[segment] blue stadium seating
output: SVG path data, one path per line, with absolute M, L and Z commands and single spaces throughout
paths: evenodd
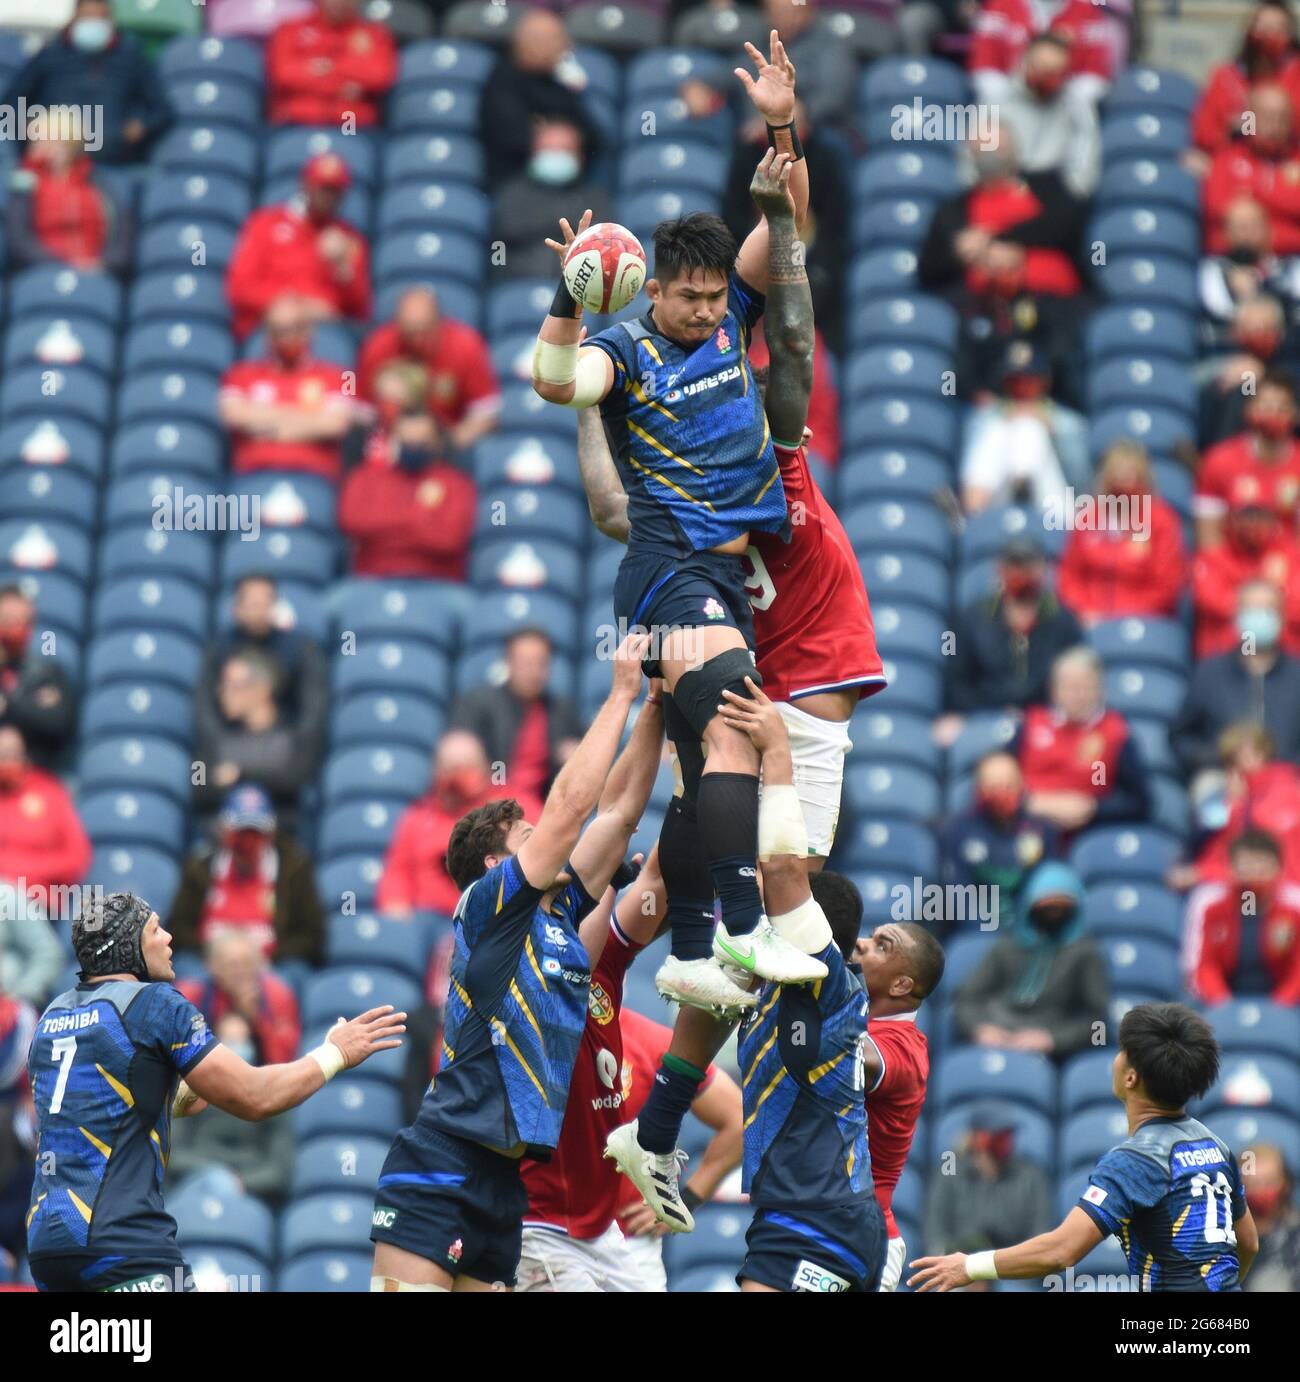
M 1198 1104 L 1198 1108 L 1209 1108 L 1219 1104 L 1266 1109 L 1283 1114 L 1292 1119 L 1300 1119 L 1300 1064 L 1293 1053 L 1288 1057 L 1255 1052 L 1226 1053 L 1221 1061 L 1219 1078 L 1215 1085 Z
M 108 790 L 82 797 L 77 805 L 83 827 L 96 845 L 148 846 L 178 855 L 186 842 L 185 815 L 174 801 L 155 792 L 116 791 Z
M 1115 1053 L 1113 1049 L 1099 1049 L 1083 1052 L 1071 1058 L 1061 1070 L 1059 1089 L 1060 1109 L 1062 1116 L 1067 1118 L 1074 1114 L 1095 1106 L 1113 1108 L 1115 1100 L 1112 1090 L 1112 1069 Z
M 293 1194 L 298 1197 L 321 1192 L 343 1192 L 355 1189 L 368 1190 L 376 1184 L 389 1149 L 389 1143 L 376 1137 L 333 1135 L 314 1137 L 299 1144 L 295 1161 L 292 1184 Z
M 369 1229 L 374 1200 L 373 1193 L 369 1190 L 365 1193 L 320 1193 L 291 1202 L 279 1220 L 280 1262 L 287 1265 L 311 1252 L 347 1252 L 372 1254 L 369 1248 Z
M 1089 928 L 1095 935 L 1133 938 L 1147 936 L 1163 939 L 1172 945 L 1180 944 L 1183 928 L 1183 900 L 1158 881 L 1135 878 L 1117 882 L 1103 882 L 1088 888 L 1085 903 Z
M 1143 880 L 1162 882 L 1172 864 L 1178 859 L 1181 847 L 1178 841 L 1161 831 L 1146 827 L 1115 826 L 1094 829 L 1085 833 L 1072 850 L 1071 863 L 1088 885 L 1094 881 Z
M 407 746 L 429 753 L 443 730 L 445 716 L 435 704 L 421 695 L 373 690 L 338 697 L 331 716 L 331 734 L 336 747 L 361 741 Z
M 1133 64 L 1116 74 L 1116 78 L 1106 97 L 1105 110 L 1109 113 L 1175 111 L 1188 116 L 1199 102 L 1200 92 L 1194 83 L 1182 73 Z
M 854 814 L 884 818 L 899 818 L 915 821 L 931 821 L 940 815 L 940 793 L 937 779 L 919 768 L 900 763 L 880 764 L 849 762 L 846 766 L 843 789 L 843 806 Z
M 194 76 L 219 77 L 224 80 L 241 80 L 248 86 L 250 96 L 260 95 L 264 73 L 262 53 L 256 44 L 235 38 L 222 39 L 211 36 L 177 37 L 165 46 L 159 58 L 159 72 L 166 79 Z
M 193 171 L 154 175 L 143 187 L 141 214 L 143 224 L 147 227 L 179 215 L 215 218 L 236 231 L 245 222 L 252 207 L 252 195 L 246 180 L 217 173 Z
M 1175 1001 L 1180 995 L 1182 989 L 1177 949 L 1152 937 L 1126 938 L 1112 936 L 1103 938 L 1102 944 L 1113 986 L 1130 993 L 1138 992 L 1145 993 L 1154 1001 Z
M 174 127 L 160 142 L 153 155 L 155 163 L 164 170 L 180 173 L 217 174 L 252 182 L 260 162 L 258 141 L 251 134 L 226 126 L 197 121 Z
M 1090 317 L 1084 330 L 1085 349 L 1090 359 L 1100 359 L 1115 356 L 1128 356 L 1139 350 L 1144 357 L 1158 355 L 1189 363 L 1196 353 L 1196 333 L 1194 319 L 1187 313 L 1185 304 L 1180 308 L 1164 304 L 1138 306 L 1112 305 L 1099 308 Z
M 1062 1170 L 1066 1175 L 1085 1176 L 1104 1153 L 1125 1140 L 1129 1136 L 1126 1116 L 1118 1103 L 1113 1101 L 1109 1107 L 1101 1105 L 1084 1109 L 1066 1118 L 1061 1126 L 1060 1135 Z
M 80 785 L 84 793 L 98 788 L 160 791 L 186 808 L 190 799 L 190 756 L 168 740 L 153 736 L 133 735 L 105 739 L 88 748 L 81 756 L 79 765 Z
M 948 631 L 946 622 L 936 614 L 920 606 L 900 604 L 875 603 L 872 610 L 878 647 L 882 654 L 889 657 L 904 656 L 939 663 L 944 656 L 944 637 Z
M 377 1082 L 358 1078 L 346 1073 L 325 1086 L 291 1113 L 295 1135 L 303 1140 L 328 1133 L 354 1137 L 371 1134 L 385 1136 L 395 1133 L 403 1123 L 400 1095 L 396 1089 Z
M 1281 1113 L 1270 1110 L 1219 1105 L 1201 1111 L 1200 1117 L 1221 1136 L 1238 1156 L 1250 1146 L 1268 1143 L 1280 1148 L 1289 1167 L 1295 1165 L 1300 1158 L 1300 1121 Z
M 50 468 L 24 467 L 0 472 L 0 512 L 12 518 L 30 520 L 42 525 L 65 519 L 73 523 L 85 522 L 89 525 L 94 513 L 96 487 L 90 478 L 76 471 Z
M 408 182 L 387 188 L 379 201 L 376 214 L 376 231 L 380 237 L 388 237 L 402 231 L 421 230 L 453 231 L 468 235 L 486 238 L 491 225 L 491 206 L 485 194 L 463 184 L 430 178 L 424 182 Z M 550 299 L 542 307 L 540 315 L 544 315 Z
M 695 1218 L 695 1230 L 688 1235 L 679 1235 L 666 1252 L 666 1261 L 670 1261 L 674 1271 L 706 1263 L 727 1262 L 738 1264 L 744 1253 L 744 1238 L 752 1215 L 748 1207 L 710 1204 L 701 1207 Z
M 1197 214 L 1200 207 L 1200 183 L 1174 160 L 1143 157 L 1123 160 L 1110 160 L 1105 163 L 1096 194 L 1097 204 L 1102 208 L 1127 204 L 1143 206 L 1166 205 Z M 1197 301 L 1192 296 L 1187 302 Z
M 949 561 L 953 542 L 951 529 L 944 515 L 930 502 L 888 498 L 841 509 L 840 517 L 850 541 L 855 548 L 914 549 L 945 564 Z
M 76 313 L 70 313 L 52 320 L 44 316 L 32 316 L 14 323 L 4 337 L 4 363 L 7 370 L 35 364 L 48 368 L 54 365 L 72 365 L 91 369 L 109 377 L 117 370 L 117 333 L 111 326 L 98 317 Z
M 477 141 L 464 135 L 433 135 L 413 134 L 385 142 L 384 175 L 386 186 L 415 181 L 444 180 L 479 184 L 483 176 L 483 153 Z
M 274 1260 L 274 1231 L 272 1214 L 260 1200 L 246 1194 L 218 1195 L 205 1188 L 182 1188 L 168 1199 L 168 1211 L 177 1222 L 178 1238 L 183 1249 L 191 1242 L 234 1247 L 266 1263 Z
M 990 1099 L 1020 1102 L 1050 1117 L 1056 1109 L 1056 1077 L 1054 1067 L 1045 1057 L 1024 1052 L 977 1047 L 960 1047 L 948 1053 L 932 1084 L 931 1093 L 936 1111 L 948 1111 L 962 1102 Z
M 1196 383 L 1178 363 L 1155 356 L 1149 359 L 1137 355 L 1126 359 L 1116 358 L 1093 369 L 1089 382 L 1089 391 L 1092 407 L 1097 408 L 1134 403 L 1150 406 L 1158 406 L 1194 415 L 1198 400 Z
M 285 1292 L 369 1292 L 374 1254 L 369 1251 L 349 1252 L 348 1251 L 307 1253 L 297 1258 L 279 1274 L 277 1290 Z
M 161 679 L 171 682 L 183 690 L 191 689 L 196 683 L 202 652 L 196 641 L 174 632 L 151 633 L 141 629 L 134 631 L 123 631 L 101 635 L 94 640 L 89 653 L 88 672 L 92 683 L 103 685 L 113 682 Z
M 381 639 L 373 635 L 357 638 L 354 651 L 338 656 L 334 662 L 334 690 L 339 697 L 363 691 L 400 691 L 415 695 L 427 696 L 448 683 L 448 658 L 424 642 Z
M 1186 628 L 1179 621 L 1131 617 L 1097 623 L 1088 632 L 1088 642 L 1107 663 L 1120 662 L 1132 666 L 1148 663 L 1184 675 L 1189 664 L 1189 640 Z
M 451 80 L 481 87 L 497 59 L 492 49 L 480 43 L 436 39 L 408 44 L 401 51 L 397 89 L 408 83 Z
M 83 739 L 88 742 L 113 735 L 149 733 L 167 735 L 187 748 L 193 740 L 193 696 L 189 688 L 162 685 L 152 680 L 133 681 L 128 679 L 96 688 L 89 694 L 81 713 L 81 728 Z
M 429 785 L 430 765 L 428 756 L 408 747 L 356 746 L 331 755 L 324 777 L 324 790 L 327 801 L 338 802 L 348 799 L 381 796 L 409 801 L 423 794 Z
M 1296 1009 L 1253 998 L 1239 998 L 1213 1008 L 1209 1013 L 1216 1035 L 1224 1051 L 1232 1055 L 1251 1053 L 1273 1054 L 1295 1059 L 1300 1050 L 1300 1013 Z
M 333 905 L 347 905 L 366 910 L 374 905 L 376 892 L 383 867 L 383 857 L 374 854 L 351 852 L 345 856 L 323 865 L 318 864 L 317 873 L 318 893 Z
M 330 966 L 384 966 L 398 969 L 419 984 L 423 984 L 429 960 L 429 932 L 416 921 L 393 920 L 366 913 L 358 915 L 335 915 L 330 918 L 327 942 L 327 958 Z M 318 848 L 328 853 L 323 836 Z
M 172 855 L 145 845 L 114 844 L 97 849 L 92 862 L 90 876 L 103 886 L 106 892 L 129 891 L 146 900 L 162 916 L 168 916 L 179 882 L 180 871 Z
M 1015 1130 L 1015 1152 L 1045 1169 L 1051 1176 L 1057 1169 L 1056 1130 L 1053 1121 L 1025 1103 L 991 1100 L 973 1104 L 963 1104 L 953 1108 L 939 1119 L 933 1135 L 933 1146 L 945 1149 L 958 1149 L 969 1131 L 972 1111 L 976 1107 L 993 1112 Z

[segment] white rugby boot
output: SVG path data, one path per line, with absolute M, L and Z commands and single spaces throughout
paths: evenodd
M 809 983 L 828 976 L 828 969 L 823 962 L 799 949 L 777 933 L 765 915 L 752 932 L 732 937 L 722 923 L 717 924 L 713 945 L 713 954 L 718 961 L 761 979 L 782 984 Z
M 681 1168 L 688 1158 L 680 1148 L 668 1155 L 658 1155 L 642 1148 L 637 1139 L 638 1122 L 634 1121 L 617 1128 L 608 1135 L 603 1157 L 614 1162 L 618 1170 L 630 1179 L 659 1222 L 675 1233 L 690 1233 L 694 1226 L 693 1216 L 681 1198 L 679 1184 Z
M 727 968 L 711 956 L 687 961 L 670 955 L 661 966 L 655 977 L 656 990 L 665 998 L 679 1004 L 700 1008 L 720 1016 L 738 1018 L 744 1010 L 757 1006 L 757 994 L 751 993 L 727 972 Z M 737 977 L 746 981 L 747 977 L 738 971 Z

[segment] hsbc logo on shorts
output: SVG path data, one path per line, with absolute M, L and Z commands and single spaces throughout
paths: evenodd
M 377 1207 L 372 1216 L 372 1227 L 391 1229 L 399 1212 L 391 1208 Z

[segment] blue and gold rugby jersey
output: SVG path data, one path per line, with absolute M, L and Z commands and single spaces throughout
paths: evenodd
M 1141 1289 L 1155 1292 L 1222 1291 L 1239 1289 L 1234 1223 L 1247 1211 L 1238 1163 L 1225 1143 L 1196 1119 L 1165 1117 L 1145 1122 L 1133 1135 L 1100 1159 L 1078 1204 L 1106 1235 L 1117 1235 L 1126 1253 L 1131 1273 L 1140 1279 Z
M 868 997 L 833 943 L 818 955 L 830 971 L 825 979 L 806 986 L 763 985 L 758 1005 L 743 1022 L 738 1049 L 744 1096 L 744 1188 L 758 1207 L 822 1206 L 843 1205 L 873 1194 L 867 1142 L 863 1060 L 867 1029 Z
M 650 314 L 612 326 L 584 343 L 604 350 L 615 363 L 615 381 L 600 409 L 610 447 L 629 500 L 630 550 L 677 558 L 718 546 L 748 531 L 783 532 L 786 524 L 786 501 L 765 412 L 747 357 L 750 330 L 762 311 L 763 299 L 733 274 L 729 282 L 728 310 L 716 332 L 702 344 L 687 349 L 657 331 Z
M 175 1223 L 164 1210 L 162 1190 L 170 1143 L 171 1104 L 180 1077 L 192 1070 L 217 1044 L 202 1014 L 168 982 L 113 981 L 81 985 L 55 998 L 38 1021 L 27 1062 L 39 1128 L 35 1178 L 27 1219 L 29 1255 L 68 1254 L 181 1260 L 175 1244 Z
M 558 894 L 549 912 L 539 905 L 543 894 L 528 883 L 513 856 L 484 875 L 461 895 L 455 918 L 455 940 L 440 1066 L 415 1123 L 507 1152 L 524 1143 L 542 1159 L 558 1144 L 572 1073 L 585 1025 L 590 981 L 589 961 L 576 928 L 596 904 L 576 880 Z

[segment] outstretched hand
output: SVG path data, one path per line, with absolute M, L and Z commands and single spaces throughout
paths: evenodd
M 907 1286 L 919 1292 L 935 1291 L 944 1292 L 969 1285 L 971 1281 L 966 1269 L 967 1256 L 963 1253 L 954 1253 L 946 1256 L 921 1258 L 913 1261 L 908 1265 L 918 1270 L 908 1279 Z
M 547 237 L 544 243 L 559 254 L 562 263 L 569 246 L 579 235 L 590 227 L 592 219 L 592 211 L 588 209 L 583 212 L 576 233 L 567 218 L 561 218 L 559 223 L 563 238 L 563 242 Z
M 793 161 L 789 154 L 768 148 L 757 167 L 750 188 L 751 197 L 760 213 L 766 217 L 783 214 L 790 217 L 795 216 L 795 204 L 788 188 Z
M 395 1012 L 392 1005 L 384 1005 L 370 1010 L 349 1021 L 340 1020 L 327 1034 L 327 1038 L 341 1050 L 348 1069 L 357 1066 L 377 1052 L 401 1046 L 400 1036 L 405 1032 L 406 1012 Z
M 744 679 L 750 696 L 744 697 L 728 689 L 723 690 L 724 703 L 718 707 L 719 716 L 728 726 L 747 734 L 761 754 L 789 739 L 785 725 L 775 705 L 763 692 L 750 676 Z
M 734 69 L 756 108 L 769 124 L 777 126 L 792 123 L 794 116 L 795 90 L 795 66 L 787 55 L 776 29 L 771 29 L 769 38 L 770 56 L 765 60 L 759 49 L 747 42 L 744 46 L 758 74 L 756 79 L 743 66 Z

